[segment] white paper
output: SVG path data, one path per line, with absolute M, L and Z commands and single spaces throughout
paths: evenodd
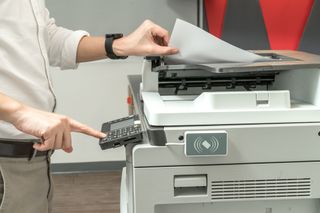
M 174 47 L 179 49 L 179 53 L 171 56 L 167 56 L 165 60 L 170 64 L 205 64 L 233 62 L 242 63 L 250 63 L 260 61 L 268 61 L 272 60 L 268 57 L 264 57 L 239 48 L 232 45 L 212 35 L 198 27 L 179 19 L 177 19 L 170 39 L 169 46 Z

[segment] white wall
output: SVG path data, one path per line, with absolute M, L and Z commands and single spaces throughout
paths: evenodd
M 140 74 L 142 59 L 134 57 L 124 61 L 115 61 L 107 60 L 84 64 L 81 64 L 77 70 L 73 71 L 62 71 L 52 67 L 52 77 L 58 101 L 57 109 L 57 113 L 65 114 L 79 121 L 89 125 L 99 130 L 103 122 L 122 117 L 128 115 L 126 102 L 127 92 L 127 75 L 132 74 Z M 176 18 L 182 18 L 192 23 L 196 24 L 197 20 L 197 0 L 47 0 L 47 6 L 59 25 L 72 29 L 83 29 L 88 31 L 93 35 L 103 35 L 104 33 L 121 32 L 126 34 L 132 31 L 145 19 L 150 19 L 171 31 Z M 87 162 L 108 161 L 116 161 L 125 159 L 123 148 L 104 151 L 100 150 L 97 139 L 88 137 L 80 134 L 73 134 L 73 141 L 74 151 L 70 154 L 66 154 L 61 151 L 57 151 L 52 158 L 53 163 Z
M 70 29 L 85 29 L 94 35 L 103 35 L 106 33 L 117 32 L 130 33 L 146 19 L 149 19 L 169 30 L 173 27 L 176 18 L 180 18 L 196 24 L 197 22 L 197 4 L 198 0 L 47 0 L 46 3 L 52 17 L 56 19 L 57 23 Z
M 61 71 L 57 69 L 53 69 L 52 76 L 56 95 L 58 100 L 57 113 L 65 114 L 83 123 L 87 124 L 96 129 L 100 129 L 103 122 L 126 116 L 128 113 L 126 101 L 127 93 L 127 81 L 126 76 L 130 74 L 136 74 L 140 73 L 141 65 L 141 60 L 130 60 L 126 62 L 112 61 L 104 61 L 82 64 L 79 66 L 78 70 L 72 71 Z M 75 133 L 73 139 L 74 152 L 71 154 L 66 154 L 61 151 L 56 152 L 53 157 L 53 163 L 78 162 L 111 161 L 124 160 L 124 153 L 122 148 L 104 151 L 101 150 L 98 144 L 98 139 L 92 138 L 81 134 Z

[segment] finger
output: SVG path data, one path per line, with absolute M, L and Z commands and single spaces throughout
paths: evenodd
M 47 151 L 53 149 L 55 138 L 55 136 L 52 137 L 46 140 L 42 143 L 35 143 L 33 146 L 33 148 L 37 150 L 38 151 Z
M 102 138 L 106 137 L 106 134 L 99 131 L 95 130 L 94 129 L 83 124 L 77 121 L 70 119 L 70 123 L 71 131 L 80 132 L 84 134 L 98 138 Z
M 159 55 L 171 55 L 176 54 L 180 51 L 178 49 L 170 47 L 164 46 L 158 46 L 158 45 L 154 47 L 153 52 L 154 54 Z
M 155 25 L 151 28 L 151 32 L 154 38 L 155 37 L 161 37 L 163 39 L 164 43 L 164 45 L 166 45 L 167 46 L 169 42 L 169 35 L 168 31 L 161 27 L 157 25 Z
M 35 143 L 33 144 L 33 148 L 39 151 L 41 151 L 40 148 L 41 150 L 43 146 L 43 142 L 41 143 Z
M 71 133 L 69 129 L 68 130 L 64 132 L 63 139 L 63 147 L 62 147 L 65 152 L 70 153 L 73 151 L 71 139 Z
M 55 138 L 54 147 L 52 148 L 57 149 L 61 149 L 63 144 L 63 134 L 65 133 L 61 132 L 58 132 L 60 133 L 57 133 Z
M 66 153 L 70 153 L 73 152 L 73 147 L 71 147 L 63 149 Z
M 50 138 L 44 141 L 43 145 L 44 145 L 45 148 L 46 146 L 46 150 L 53 150 L 54 148 L 55 143 L 56 139 L 56 135 L 55 135 Z

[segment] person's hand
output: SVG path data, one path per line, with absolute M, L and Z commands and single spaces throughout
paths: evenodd
M 169 39 L 169 33 L 164 29 L 150 21 L 147 20 L 131 34 L 120 39 L 116 39 L 113 44 L 113 50 L 116 55 L 121 56 L 142 56 L 163 55 L 169 55 L 178 53 L 178 49 L 172 47 L 168 47 Z
M 102 138 L 106 136 L 104 133 L 95 130 L 72 119 L 62 115 L 41 111 L 30 107 L 22 106 L 14 115 L 15 118 L 12 123 L 17 129 L 25 133 L 32 135 L 36 137 L 41 138 L 42 142 L 38 144 L 34 144 L 33 148 L 39 151 L 44 151 L 56 149 L 62 149 L 68 153 L 72 152 L 71 132 L 78 132 L 82 133 L 98 138 Z

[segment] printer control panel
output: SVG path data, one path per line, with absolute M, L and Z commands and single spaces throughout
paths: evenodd
M 130 116 L 115 120 L 104 123 L 101 130 L 102 132 L 106 133 L 106 137 L 100 140 L 99 144 L 102 150 L 107 149 L 119 147 L 123 145 L 126 145 L 130 143 L 137 143 L 142 141 L 142 136 L 141 123 L 139 119 L 138 115 L 132 115 Z

